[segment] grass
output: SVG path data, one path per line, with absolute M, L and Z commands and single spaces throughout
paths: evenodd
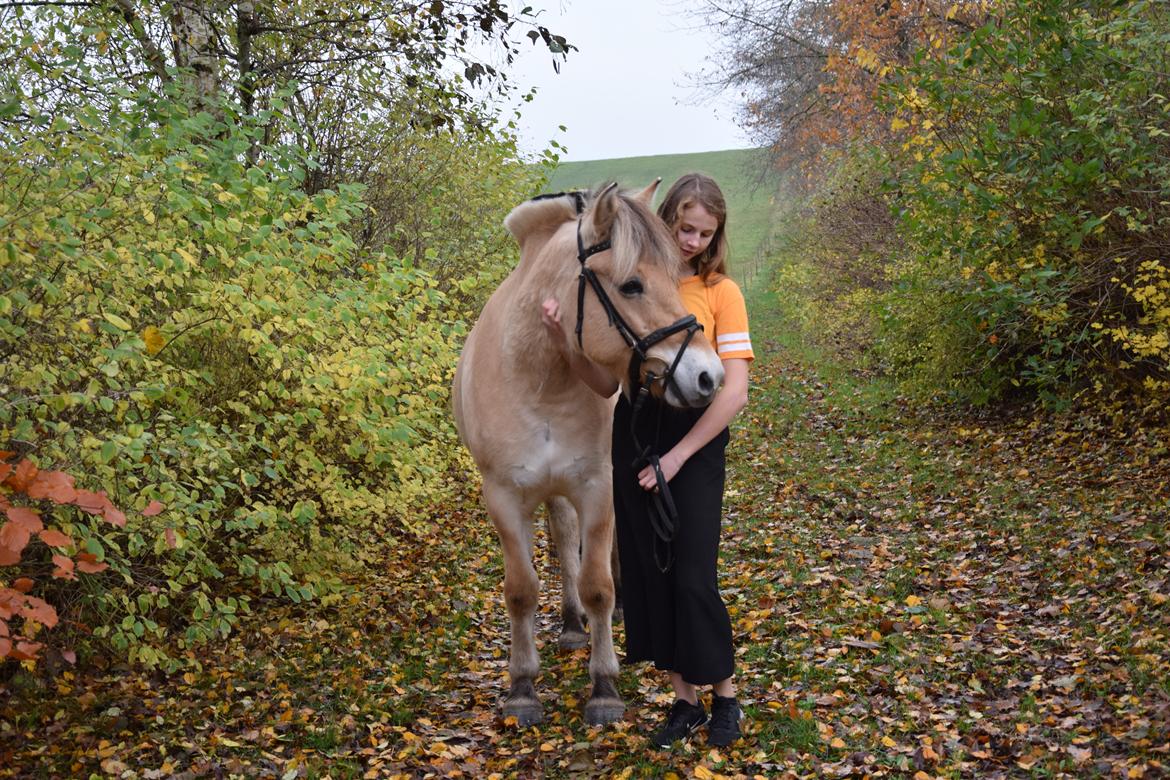
M 658 176 L 664 180 L 656 199 L 656 206 L 671 183 L 684 173 L 699 172 L 709 175 L 719 183 L 728 203 L 728 233 L 731 244 L 731 269 L 733 277 L 750 284 L 758 276 L 770 239 L 779 197 L 779 179 L 770 172 L 763 149 L 743 149 L 689 154 L 665 155 L 560 163 L 546 187 L 551 192 L 594 187 L 604 182 L 616 180 L 626 187 L 641 188 Z

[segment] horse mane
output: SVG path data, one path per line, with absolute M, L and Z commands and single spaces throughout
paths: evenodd
M 523 202 L 512 209 L 504 220 L 504 225 L 523 249 L 527 241 L 535 235 L 555 232 L 563 224 L 577 217 L 576 197 L 575 193 L 560 193 L 552 196 L 542 196 Z
M 615 199 L 617 208 L 610 236 L 615 252 L 613 269 L 614 279 L 625 279 L 634 275 L 639 262 L 647 260 L 657 265 L 665 271 L 673 283 L 677 284 L 681 266 L 678 246 L 661 220 L 649 207 L 625 192 L 620 192 Z
M 582 217 L 582 237 L 587 246 L 605 238 L 593 234 L 593 212 L 602 198 L 612 198 L 613 215 L 609 238 L 614 248 L 613 271 L 616 279 L 631 277 L 644 257 L 665 270 L 671 280 L 677 283 L 680 271 L 677 245 L 661 220 L 648 206 L 625 191 L 607 195 L 606 188 L 598 188 L 592 191 L 561 193 L 540 196 L 515 206 L 505 219 L 504 224 L 523 250 L 526 243 L 535 237 L 547 239 L 564 224 Z

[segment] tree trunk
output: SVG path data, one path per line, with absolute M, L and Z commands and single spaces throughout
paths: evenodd
M 198 109 L 208 111 L 218 118 L 222 115 L 219 106 L 220 59 L 217 51 L 212 14 L 214 0 L 178 0 L 173 3 L 170 22 L 173 34 L 176 64 L 185 71 L 185 78 L 191 88 Z

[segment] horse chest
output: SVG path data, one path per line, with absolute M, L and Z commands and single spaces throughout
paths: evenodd
M 509 466 L 509 475 L 512 482 L 521 490 L 541 490 L 561 486 L 567 482 L 582 483 L 592 481 L 601 469 L 608 468 L 608 453 L 594 431 L 565 430 L 547 422 L 533 426 L 518 447 L 513 450 Z

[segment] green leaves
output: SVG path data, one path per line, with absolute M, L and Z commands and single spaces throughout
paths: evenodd
M 892 203 L 902 216 L 905 257 L 895 276 L 896 293 L 884 297 L 882 346 L 903 374 L 929 392 L 945 388 L 961 399 L 984 401 L 1023 391 L 1053 402 L 1091 384 L 1113 391 L 1120 384 L 1161 389 L 1170 373 L 1170 354 L 1148 348 L 1170 337 L 1170 323 L 1153 308 L 1117 291 L 1133 291 L 1149 246 L 1170 234 L 1170 143 L 1146 128 L 1164 125 L 1167 82 L 1166 18 L 1141 5 L 1064 4 L 1041 0 L 1012 0 L 995 18 L 942 56 L 921 58 L 904 72 L 890 104 L 911 130 L 907 143 L 890 157 Z

